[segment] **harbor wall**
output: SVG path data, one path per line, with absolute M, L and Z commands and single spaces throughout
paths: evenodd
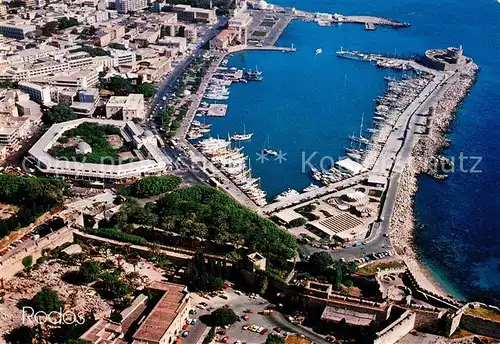
M 447 303 L 455 309 L 461 307 L 458 303 L 454 305 L 447 296 L 447 292 L 428 276 L 425 270 L 421 265 L 414 246 L 414 213 L 413 208 L 414 196 L 418 189 L 417 176 L 429 170 L 429 163 L 433 161 L 430 157 L 436 156 L 445 145 L 446 136 L 449 126 L 453 120 L 455 111 L 474 83 L 478 69 L 474 63 L 470 62 L 448 79 L 445 88 L 433 104 L 434 111 L 430 117 L 429 135 L 421 136 L 412 151 L 412 155 L 401 174 L 397 189 L 396 197 L 390 221 L 389 230 L 391 240 L 397 253 L 403 257 L 410 271 L 409 278 L 413 283 L 413 288 L 421 297 L 438 302 L 438 304 Z
M 74 229 L 67 227 L 63 227 L 57 231 L 35 240 L 29 240 L 24 242 L 18 247 L 16 249 L 0 259 L 0 278 L 5 279 L 9 279 L 24 268 L 22 261 L 26 256 L 33 256 L 33 263 L 42 256 L 42 252 L 47 249 L 53 249 L 66 243 L 73 242 L 74 236 Z

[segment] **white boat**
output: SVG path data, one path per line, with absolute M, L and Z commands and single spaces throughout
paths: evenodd
M 189 132 L 187 136 L 188 140 L 196 140 L 196 139 L 204 137 L 203 136 L 203 134 L 198 132 Z
M 315 51 L 316 55 L 317 55 L 322 53 L 322 49 L 320 48 L 316 49 L 316 53 Z
M 319 189 L 319 186 L 312 183 L 310 185 L 302 190 L 304 192 L 308 192 L 314 190 Z
M 276 201 L 282 201 L 292 197 L 298 196 L 299 194 L 299 192 L 293 189 L 288 189 L 278 195 L 273 199 Z
M 210 94 L 206 94 L 202 97 L 205 99 L 212 100 L 227 100 L 228 98 L 228 96 L 220 95 L 221 94 L 216 94 L 208 93 Z
M 253 135 L 253 133 L 246 133 L 246 129 L 244 125 L 244 130 L 243 134 L 236 134 L 236 133 L 231 136 L 231 140 L 236 141 L 243 141 L 251 139 Z

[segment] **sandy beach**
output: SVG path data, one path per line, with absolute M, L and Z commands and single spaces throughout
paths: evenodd
M 395 207 L 390 222 L 390 237 L 397 253 L 401 255 L 421 287 L 431 292 L 444 296 L 449 296 L 448 292 L 436 281 L 431 272 L 426 269 L 419 261 L 414 244 L 414 237 L 415 223 L 413 207 L 414 203 L 414 196 L 418 189 L 417 176 L 431 170 L 432 158 L 438 155 L 445 145 L 446 136 L 449 126 L 454 118 L 455 111 L 465 97 L 475 81 L 476 75 L 479 68 L 471 61 L 462 71 L 449 79 L 448 86 L 435 107 L 434 112 L 431 118 L 430 130 L 428 135 L 421 138 L 414 147 L 411 160 L 403 171 L 398 188 Z

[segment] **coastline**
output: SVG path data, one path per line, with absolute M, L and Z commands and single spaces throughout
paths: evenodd
M 448 85 L 436 105 L 433 114 L 430 118 L 429 134 L 419 139 L 412 151 L 412 158 L 401 174 L 396 197 L 396 204 L 391 217 L 389 227 L 390 238 L 397 253 L 402 256 L 411 272 L 416 278 L 421 288 L 445 297 L 450 297 L 450 291 L 440 284 L 429 269 L 421 262 L 416 249 L 414 239 L 415 229 L 414 206 L 414 197 L 418 189 L 417 177 L 421 174 L 432 171 L 434 159 L 446 145 L 446 136 L 450 125 L 454 119 L 456 110 L 467 95 L 469 90 L 475 82 L 479 67 L 471 61 L 466 67 L 448 80 Z

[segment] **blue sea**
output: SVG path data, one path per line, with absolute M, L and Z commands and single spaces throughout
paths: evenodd
M 481 157 L 477 173 L 456 171 L 444 183 L 420 177 L 415 207 L 417 226 L 416 243 L 423 262 L 439 282 L 454 296 L 500 304 L 500 181 L 500 33 L 500 3 L 495 0 L 394 0 L 351 1 L 347 0 L 274 0 L 277 5 L 295 7 L 306 11 L 379 16 L 410 22 L 411 28 L 398 30 L 378 27 L 376 31 L 368 32 L 360 25 L 346 24 L 329 27 L 298 21 L 293 21 L 276 44 L 282 46 L 294 45 L 298 51 L 294 53 L 270 52 L 244 52 L 232 56 L 228 65 L 248 69 L 258 68 L 264 75 L 264 81 L 245 84 L 232 84 L 227 117 L 206 120 L 213 124 L 212 135 L 221 137 L 245 131 L 255 133 L 251 141 L 242 143 L 245 153 L 250 156 L 252 173 L 262 178 L 262 187 L 271 198 L 289 187 L 299 190 L 311 183 L 309 166 L 326 167 L 343 155 L 344 148 L 350 145 L 348 135 L 359 133 L 362 116 L 364 128 L 370 127 L 375 98 L 383 93 L 386 86 L 384 76 L 401 77 L 400 73 L 374 67 L 367 63 L 336 58 L 335 53 L 339 48 L 408 56 L 423 53 L 426 49 L 463 45 L 464 53 L 473 58 L 481 68 L 477 82 L 458 111 L 449 135 L 453 145 L 443 154 L 458 159 L 461 153 L 467 158 L 463 163 L 463 170 L 471 170 L 477 157 Z M 279 159 L 261 160 L 258 154 L 265 146 L 281 152 Z M 315 55 L 316 48 L 321 48 L 323 53 Z

